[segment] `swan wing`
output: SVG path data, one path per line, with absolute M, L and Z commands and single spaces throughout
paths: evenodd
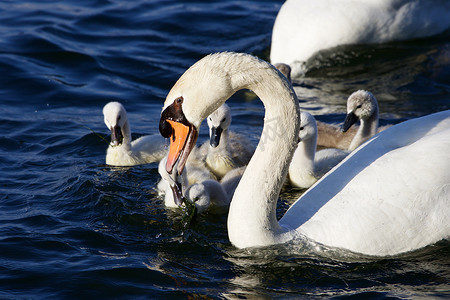
M 167 149 L 165 139 L 160 135 L 146 135 L 148 136 L 143 136 L 133 141 L 132 141 L 131 145 L 133 153 L 147 163 L 156 162 L 161 160 L 167 153 Z
M 449 237 L 450 233 L 450 111 L 446 111 L 399 124 L 383 131 L 352 154 L 296 201 L 280 221 L 281 225 L 318 242 L 329 246 L 345 248 L 352 251 L 374 255 L 389 255 L 413 250 Z

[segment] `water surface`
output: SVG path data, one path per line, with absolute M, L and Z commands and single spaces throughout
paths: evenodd
M 282 1 L 102 1 L 0 1 L 0 69 L 3 74 L 0 81 L 0 169 L 0 299 L 55 298 L 247 298 L 349 298 L 353 296 L 371 298 L 446 298 L 450 296 L 450 244 L 445 241 L 403 256 L 378 259 L 361 257 L 299 243 L 258 249 L 237 250 L 227 241 L 226 216 L 202 215 L 187 229 L 183 224 L 183 212 L 166 209 L 154 189 L 159 177 L 156 164 L 124 168 L 105 166 L 104 160 L 107 143 L 100 138 L 108 135 L 101 111 L 107 101 L 120 101 L 127 107 L 134 138 L 146 134 L 158 134 L 158 123 L 163 101 L 170 88 L 186 68 L 208 53 L 220 51 L 247 52 L 267 60 L 270 47 L 271 28 Z M 390 124 L 450 108 L 450 44 L 447 34 L 429 39 L 369 46 L 344 46 L 321 52 L 307 64 L 308 71 L 304 77 L 295 79 L 294 84 L 303 108 L 311 112 L 321 121 L 340 123 L 344 120 L 346 99 L 352 91 L 363 88 L 372 91 L 379 101 L 381 122 Z M 257 141 L 262 128 L 264 111 L 261 103 L 249 92 L 237 93 L 229 102 L 233 113 L 233 129 Z M 281 195 L 278 213 L 279 217 L 302 192 L 297 190 L 285 190 Z M 207 132 L 203 125 L 199 140 L 206 140 Z

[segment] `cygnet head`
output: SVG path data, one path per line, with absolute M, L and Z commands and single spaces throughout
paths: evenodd
M 210 129 L 210 145 L 215 148 L 219 145 L 222 132 L 228 129 L 231 123 L 231 114 L 229 106 L 226 104 L 222 104 L 218 109 L 208 116 L 207 121 L 208 125 Z
M 210 204 L 210 197 L 205 185 L 204 185 L 200 183 L 198 183 L 191 185 L 185 192 L 185 194 L 186 200 L 194 204 L 199 214 L 205 211 L 209 208 Z
M 362 90 L 358 90 L 350 95 L 347 101 L 347 113 L 342 129 L 345 133 L 358 119 L 364 121 L 374 117 L 378 118 L 378 104 L 376 99 L 374 95 L 368 91 Z
M 317 135 L 317 126 L 315 118 L 309 113 L 305 111 L 301 111 L 300 116 L 301 120 L 300 124 L 299 137 L 299 142 L 304 141 L 306 141 L 316 137 Z
M 187 183 L 187 178 L 185 169 L 180 176 L 176 170 L 169 174 L 166 169 L 165 166 L 167 162 L 167 156 L 165 156 L 160 162 L 158 166 L 158 171 L 161 177 L 169 186 L 171 190 L 173 195 L 173 199 L 176 205 L 180 206 L 183 202 L 183 197 L 182 192 L 183 188 Z
M 288 65 L 284 63 L 277 63 L 273 65 L 287 78 L 290 83 L 291 81 L 291 67 Z
M 123 141 L 125 135 L 127 134 L 125 130 L 129 129 L 124 127 L 126 127 L 127 119 L 127 113 L 123 105 L 118 102 L 110 102 L 105 105 L 103 109 L 104 121 L 106 125 L 111 132 L 111 142 L 110 144 L 112 147 L 121 145 Z

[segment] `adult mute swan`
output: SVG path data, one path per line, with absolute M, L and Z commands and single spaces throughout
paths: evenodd
M 217 178 L 221 178 L 231 170 L 237 168 L 247 165 L 250 159 L 253 154 L 254 148 L 252 144 L 245 136 L 229 131 L 229 127 L 232 120 L 230 107 L 226 104 L 223 104 L 215 111 L 207 117 L 207 122 L 210 132 L 210 141 L 203 144 L 200 148 L 200 153 L 205 156 L 205 164 Z
M 302 111 L 300 114 L 300 119 L 299 142 L 297 148 L 294 153 L 292 160 L 289 166 L 289 181 L 293 186 L 301 188 L 308 188 L 346 157 L 350 152 L 339 149 L 331 148 L 324 149 L 316 152 L 317 142 L 317 126 L 314 117 L 308 112 Z
M 420 248 L 446 238 L 450 237 L 450 160 L 449 156 L 450 140 L 450 110 L 401 123 L 384 131 L 351 154 L 296 201 L 278 222 L 276 218 L 276 205 L 281 187 L 286 177 L 290 161 L 295 150 L 299 128 L 299 112 L 298 101 L 292 87 L 273 66 L 250 55 L 231 53 L 220 53 L 207 56 L 190 67 L 173 86 L 164 103 L 159 126 L 161 134 L 171 140 L 166 169 L 169 173 L 182 171 L 190 151 L 195 144 L 201 122 L 238 90 L 246 88 L 254 91 L 264 104 L 266 111 L 261 139 L 233 196 L 228 217 L 228 235 L 232 244 L 239 248 L 265 246 L 289 241 L 294 239 L 309 240 L 331 247 L 343 248 L 354 252 L 377 256 L 392 255 Z
M 165 147 L 165 140 L 159 135 L 151 135 L 143 136 L 131 142 L 131 132 L 126 110 L 120 102 L 110 102 L 103 107 L 104 122 L 111 132 L 111 141 L 106 153 L 106 164 L 114 166 L 131 166 L 155 162 L 160 160 L 167 154 L 167 150 Z
M 272 63 L 285 63 L 291 66 L 294 77 L 302 73 L 302 65 L 314 54 L 320 50 L 347 44 L 364 44 L 383 43 L 432 36 L 443 32 L 450 27 L 450 2 L 446 0 L 366 0 L 362 1 L 346 0 L 317 0 L 313 1 L 305 0 L 287 0 L 282 6 L 277 16 L 273 27 L 270 59 Z

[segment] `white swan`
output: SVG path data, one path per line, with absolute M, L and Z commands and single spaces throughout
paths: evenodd
M 317 142 L 317 128 L 315 119 L 309 112 L 302 111 L 300 115 L 300 121 L 299 142 L 297 148 L 294 153 L 292 160 L 289 167 L 289 181 L 293 186 L 301 188 L 308 188 L 346 157 L 351 152 L 333 148 L 324 149 L 316 152 Z
M 291 66 L 294 77 L 302 72 L 302 64 L 318 51 L 340 45 L 351 44 L 366 44 L 381 43 L 426 37 L 438 34 L 448 29 L 450 25 L 450 2 L 446 0 L 366 0 L 362 1 L 348 0 L 317 0 L 313 1 L 305 0 L 287 0 L 282 6 L 277 16 L 273 27 L 270 59 L 272 63 L 285 63 Z
M 207 56 L 196 63 L 183 74 L 168 94 L 161 114 L 160 131 L 163 136 L 171 138 L 169 157 L 166 166 L 167 172 L 181 172 L 190 150 L 195 143 L 201 122 L 238 90 L 245 88 L 254 91 L 264 103 L 266 110 L 264 126 L 259 144 L 233 196 L 228 217 L 228 233 L 231 243 L 239 248 L 258 247 L 285 242 L 295 239 L 307 240 L 364 254 L 380 256 L 397 254 L 417 249 L 450 237 L 450 156 L 450 110 L 401 123 L 382 132 L 352 153 L 331 172 L 326 175 L 293 204 L 278 223 L 276 216 L 276 206 L 280 190 L 287 174 L 289 164 L 295 149 L 299 127 L 299 111 L 297 98 L 289 83 L 269 64 L 249 55 L 230 53 L 220 53 Z
M 111 142 L 107 150 L 106 159 L 106 164 L 114 166 L 131 166 L 156 162 L 162 159 L 167 152 L 165 145 L 165 140 L 159 135 L 151 135 L 143 136 L 133 141 L 132 140 L 130 126 L 128 120 L 127 113 L 123 105 L 118 102 L 110 102 L 103 107 L 104 122 L 111 132 Z
M 207 117 L 207 122 L 210 132 L 210 140 L 204 143 L 200 148 L 200 152 L 205 158 L 205 164 L 217 178 L 221 178 L 231 170 L 237 168 L 247 165 L 254 151 L 254 148 L 251 142 L 245 137 L 234 132 L 228 131 L 232 120 L 231 111 L 228 105 L 224 104 Z

